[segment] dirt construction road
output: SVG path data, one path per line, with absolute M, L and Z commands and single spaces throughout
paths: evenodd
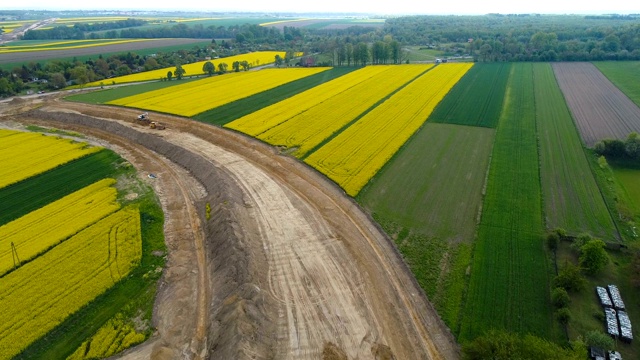
M 152 119 L 168 125 L 165 131 L 150 130 L 126 121 L 138 115 L 135 111 L 46 100 L 41 109 L 3 117 L 21 123 L 40 123 L 82 131 L 93 136 L 122 154 L 142 172 L 153 172 L 159 175 L 155 186 L 167 218 L 165 229 L 170 258 L 162 278 L 153 319 L 159 333 L 148 342 L 127 352 L 123 357 L 134 359 L 153 358 L 274 359 L 455 359 L 459 357 L 458 347 L 409 272 L 392 244 L 351 199 L 317 172 L 289 157 L 280 155 L 271 147 L 236 133 L 177 117 L 151 114 Z M 211 204 L 211 220 L 203 216 L 205 203 Z

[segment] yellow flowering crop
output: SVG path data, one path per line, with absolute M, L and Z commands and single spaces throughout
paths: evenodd
M 20 261 L 28 261 L 55 245 L 115 211 L 121 206 L 116 202 L 117 190 L 110 186 L 116 182 L 112 179 L 104 179 L 77 191 L 0 227 L 0 276 L 14 268 L 14 257 L 16 251 Z M 15 245 L 15 250 L 11 247 L 11 243 Z
M 257 137 L 273 145 L 281 145 L 291 148 L 296 148 L 295 156 L 302 157 L 309 151 L 368 109 L 400 87 L 415 78 L 434 65 L 388 65 L 386 70 L 346 90 L 270 129 Z
M 46 171 L 70 161 L 100 150 L 100 147 L 87 147 L 87 144 L 35 133 L 19 132 L 13 132 L 14 134 L 2 137 L 0 143 L 0 178 L 0 188 Z
M 141 333 L 137 333 L 133 325 L 121 316 L 117 316 L 110 320 L 103 326 L 88 340 L 83 343 L 67 360 L 101 359 L 110 357 L 124 350 L 145 340 L 145 334 Z
M 107 217 L 60 244 L 39 257 L 0 279 L 0 359 L 10 359 L 36 340 L 44 335 L 82 307 L 119 281 L 138 265 L 141 257 L 141 239 L 139 210 L 135 207 L 127 207 Z
M 452 63 L 440 65 L 406 86 L 341 133 L 328 143 L 305 159 L 305 162 L 317 169 L 339 184 L 350 196 L 355 196 L 360 190 L 426 120 L 435 107 L 451 88 L 473 65 L 469 63 Z
M 247 134 L 253 136 L 257 136 L 262 133 L 330 98 L 388 69 L 387 67 L 381 66 L 369 66 L 352 72 L 333 80 L 320 85 L 289 98 L 242 117 L 224 126 Z
M 303 78 L 326 70 L 329 68 L 286 68 L 282 69 L 264 69 L 259 71 L 241 72 L 235 72 L 220 76 L 209 77 L 204 79 L 119 99 L 109 102 L 109 104 L 119 105 L 186 116 L 192 116 L 236 100 L 241 99 L 298 79 Z
M 286 52 L 268 51 L 243 54 L 219 59 L 210 60 L 217 69 L 219 63 L 227 63 L 229 71 L 234 61 L 247 61 L 252 67 L 269 64 L 275 62 L 275 55 L 280 55 L 283 59 Z M 101 82 L 106 84 L 119 83 L 124 83 L 155 80 L 167 77 L 168 71 L 174 72 L 175 66 L 160 69 L 148 71 L 102 80 L 87 84 L 84 86 L 99 86 Z M 203 70 L 203 65 L 208 61 L 202 61 L 189 64 L 183 64 L 182 67 L 185 71 L 184 76 L 202 75 L 206 73 Z

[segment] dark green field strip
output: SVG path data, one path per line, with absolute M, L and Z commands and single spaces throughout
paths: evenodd
M 640 61 L 611 61 L 607 62 L 595 62 L 593 63 L 609 80 L 632 100 L 636 105 L 640 106 Z
M 456 325 L 465 285 L 465 270 L 469 263 L 469 249 L 475 233 L 477 217 L 482 200 L 482 190 L 495 133 L 493 129 L 445 124 L 426 123 L 358 195 L 358 200 L 381 224 L 389 235 L 405 234 L 397 237 L 397 244 L 419 282 L 430 298 L 447 324 L 453 329 Z
M 183 78 L 182 80 L 168 81 L 154 81 L 141 84 L 122 86 L 114 87 L 103 90 L 90 92 L 81 94 L 72 95 L 65 98 L 66 100 L 94 104 L 103 104 L 118 99 L 143 93 L 164 88 L 182 84 L 192 81 L 199 80 L 203 78 L 195 77 L 193 78 Z M 108 79 L 105 79 L 104 83 L 107 87 L 110 83 Z
M 224 105 L 219 107 L 199 114 L 192 118 L 200 121 L 222 126 L 234 120 L 268 106 L 324 83 L 344 75 L 352 71 L 359 69 L 358 67 L 341 67 L 327 70 L 277 87 Z
M 575 235 L 586 232 L 612 242 L 618 238 L 617 231 L 594 177 L 584 152 L 580 138 L 550 64 L 538 63 L 533 65 L 537 124 L 540 149 L 540 173 L 544 199 L 544 208 L 547 228 L 551 229 L 560 227 Z
M 531 64 L 520 63 L 512 65 L 504 108 L 497 129 L 486 190 L 481 221 L 474 250 L 465 308 L 461 317 L 459 341 L 464 342 L 471 340 L 494 327 L 522 333 L 531 333 L 545 337 L 550 334 L 552 321 L 548 297 L 548 286 L 549 278 L 547 258 L 543 244 L 543 226 L 535 115 L 535 102 L 533 83 L 533 70 Z
M 496 128 L 501 113 L 511 63 L 480 63 L 473 66 L 465 75 L 449 92 L 434 110 L 429 118 L 430 122 L 446 123 Z
M 67 163 L 51 170 L 0 189 L 0 225 L 5 224 L 61 198 L 73 192 L 109 176 L 115 172 L 115 165 L 122 159 L 116 154 L 107 150 L 102 150 Z

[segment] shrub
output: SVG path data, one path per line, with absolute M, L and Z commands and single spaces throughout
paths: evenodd
M 565 289 L 561 287 L 557 287 L 552 290 L 551 297 L 552 303 L 557 309 L 563 308 L 568 306 L 570 302 L 570 298 L 569 295 Z
M 566 326 L 569 322 L 571 318 L 571 313 L 568 307 L 563 307 L 559 309 L 558 309 L 555 314 L 556 318 L 562 325 Z
M 608 254 L 606 253 L 605 244 L 602 240 L 597 239 L 593 239 L 585 243 L 581 248 L 581 254 L 579 259 L 581 267 L 582 267 L 588 275 L 596 275 L 608 264 L 609 260 Z
M 567 261 L 557 276 L 554 278 L 553 283 L 555 287 L 559 287 L 563 288 L 569 292 L 578 292 L 583 290 L 586 285 L 586 281 L 582 275 L 579 267 L 568 262 Z
M 589 332 L 585 336 L 585 342 L 588 346 L 597 347 L 605 350 L 609 350 L 614 349 L 614 340 L 608 335 L 598 330 L 594 330 Z

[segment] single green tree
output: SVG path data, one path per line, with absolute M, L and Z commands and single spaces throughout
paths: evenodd
M 586 281 L 582 275 L 579 267 L 570 263 L 571 262 L 565 262 L 564 266 L 561 269 L 556 277 L 554 278 L 553 283 L 555 287 L 561 287 L 570 292 L 579 292 L 583 290 L 586 286 Z
M 250 67 L 250 65 L 248 61 L 244 60 L 240 62 L 240 64 L 244 71 L 248 71 L 248 70 Z
M 226 63 L 222 62 L 218 64 L 218 72 L 219 74 L 223 74 L 227 72 L 228 66 Z
M 568 306 L 571 300 L 569 295 L 565 289 L 561 287 L 557 287 L 552 290 L 551 295 L 552 304 L 558 309 L 563 308 Z
M 568 307 L 564 307 L 559 309 L 555 312 L 556 319 L 561 323 L 559 324 L 561 324 L 565 326 L 568 324 L 571 319 L 571 313 Z
M 213 63 L 209 61 L 208 61 L 203 64 L 203 72 L 207 73 L 210 77 L 211 76 L 215 73 L 215 67 Z
M 234 72 L 239 72 L 240 70 L 240 61 L 234 61 L 232 64 L 232 68 Z
M 181 80 L 183 76 L 186 72 L 180 64 L 178 64 L 175 69 L 174 72 L 175 77 L 179 80 Z
M 278 68 L 279 67 L 283 64 L 283 58 L 278 54 L 276 54 L 275 57 L 275 64 Z
M 612 338 L 608 335 L 598 330 L 594 330 L 585 334 L 585 342 L 587 346 L 597 347 L 603 349 L 614 349 L 614 342 Z
M 579 259 L 581 267 L 584 268 L 586 273 L 590 275 L 596 275 L 609 263 L 609 257 L 605 249 L 605 243 L 601 240 L 597 239 L 593 239 L 585 243 L 581 248 L 581 254 Z
M 640 135 L 635 132 L 630 133 L 625 142 L 625 151 L 627 155 L 633 159 L 640 159 Z
M 549 233 L 547 236 L 547 245 L 549 249 L 555 252 L 557 250 L 560 239 L 560 237 L 556 231 Z
M 167 80 L 170 81 L 172 80 L 173 75 L 172 71 L 169 70 L 167 73 Z

